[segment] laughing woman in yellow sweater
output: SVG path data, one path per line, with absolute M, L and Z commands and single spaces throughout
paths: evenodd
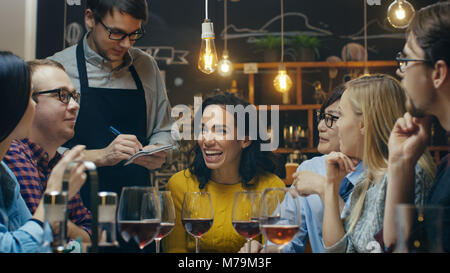
M 188 169 L 179 172 L 172 176 L 167 185 L 173 196 L 177 218 L 175 226 L 170 235 L 163 240 L 163 252 L 195 252 L 195 238 L 186 232 L 181 222 L 181 215 L 183 199 L 186 192 L 209 192 L 212 200 L 214 213 L 214 220 L 210 230 L 200 238 L 200 252 L 238 252 L 247 241 L 234 230 L 231 219 L 234 197 L 236 192 L 245 190 L 262 191 L 269 187 L 285 187 L 283 181 L 273 173 L 275 168 L 271 152 L 261 151 L 261 141 L 259 137 L 255 140 L 250 140 L 249 127 L 249 117 L 246 113 L 245 120 L 245 139 L 238 137 L 237 122 L 239 116 L 226 110 L 226 105 L 235 106 L 241 105 L 245 108 L 249 103 L 230 93 L 223 93 L 209 98 L 204 101 L 201 109 L 197 115 L 201 115 L 202 129 L 195 148 L 195 157 Z

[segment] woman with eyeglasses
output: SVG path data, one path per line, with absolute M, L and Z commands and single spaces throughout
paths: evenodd
M 0 253 L 50 251 L 42 246 L 46 238 L 51 238 L 50 229 L 46 229 L 44 225 L 45 218 L 43 200 L 32 216 L 20 194 L 20 188 L 16 178 L 5 162 L 1 161 L 0 168 L 0 209 L 4 216 L 0 218 Z M 31 97 L 31 85 L 29 68 L 23 60 L 9 52 L 0 52 L 0 117 L 0 160 L 2 160 L 14 139 L 22 139 L 29 135 L 35 111 L 35 103 Z M 78 146 L 68 153 L 54 168 L 48 181 L 46 192 L 62 191 L 62 177 L 67 164 L 72 161 L 81 159 L 84 146 Z M 78 190 L 85 181 L 84 166 L 80 164 L 77 168 L 72 169 L 69 191 L 69 198 L 75 194 L 74 189 Z
M 296 189 L 301 196 L 299 198 L 302 220 L 299 234 L 289 243 L 283 249 L 283 253 L 301 253 L 305 252 L 306 245 L 308 238 L 312 253 L 323 253 L 322 232 L 322 225 L 323 205 L 320 197 L 323 193 L 323 189 L 326 177 L 325 156 L 330 153 L 335 151 L 339 151 L 339 141 L 338 130 L 335 123 L 339 119 L 338 104 L 345 89 L 344 85 L 339 85 L 333 91 L 322 105 L 316 116 L 319 135 L 319 142 L 316 150 L 323 155 L 302 162 L 294 175 L 294 181 L 291 188 Z M 342 183 L 342 206 L 351 191 L 353 183 L 355 183 L 361 172 L 360 167 L 357 171 L 348 175 L 347 179 L 344 179 Z M 292 211 L 292 215 L 296 215 L 295 207 L 293 198 L 288 196 L 283 204 L 286 210 Z M 252 242 L 252 252 L 264 252 L 263 246 L 256 242 Z M 278 247 L 269 242 L 267 252 L 278 252 Z M 244 253 L 248 249 L 244 247 L 240 250 Z
M 381 247 L 374 237 L 381 229 L 383 224 L 384 208 L 388 178 L 387 170 L 388 166 L 388 141 L 390 133 L 397 119 L 406 112 L 405 104 L 406 96 L 398 81 L 392 77 L 387 75 L 378 74 L 362 76 L 346 83 L 345 90 L 339 103 L 338 111 L 341 115 L 336 123 L 339 132 L 340 142 L 340 152 L 332 152 L 326 158 L 326 181 L 322 198 L 324 204 L 323 225 L 323 241 L 326 252 L 382 252 Z M 416 167 L 415 174 L 415 204 L 422 203 L 431 187 L 435 166 L 431 156 L 425 151 Z M 358 180 L 341 215 L 340 209 L 339 190 L 342 179 L 350 172 L 355 170 L 355 166 L 361 161 L 363 162 L 363 173 Z

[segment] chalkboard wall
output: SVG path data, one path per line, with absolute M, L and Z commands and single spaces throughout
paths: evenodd
M 172 105 L 193 103 L 193 96 L 200 93 L 205 94 L 216 88 L 224 90 L 230 88 L 232 78 L 238 81 L 238 88 L 245 90 L 247 86 L 247 77 L 240 72 L 234 73 L 230 78 L 224 79 L 215 74 L 206 76 L 197 69 L 197 59 L 200 46 L 201 24 L 205 15 L 205 2 L 201 0 L 148 0 L 150 20 L 145 27 L 147 33 L 145 37 L 137 42 L 136 46 L 160 49 L 156 55 L 160 69 L 164 71 L 169 98 Z M 322 43 L 318 60 L 323 61 L 330 55 L 341 56 L 342 47 L 349 42 L 355 42 L 363 45 L 362 32 L 364 20 L 364 0 L 317 0 L 313 1 L 285 0 L 285 32 L 309 31 L 319 35 Z M 66 13 L 64 0 L 38 0 L 37 48 L 36 53 L 37 58 L 45 58 L 73 43 L 78 39 L 77 34 L 84 34 L 84 10 L 85 0 L 66 0 Z M 392 60 L 396 52 L 400 50 L 404 44 L 403 31 L 394 29 L 387 23 L 386 12 L 391 0 L 381 0 L 381 5 L 367 5 L 368 37 L 368 52 L 369 60 Z M 260 29 L 273 18 L 280 15 L 280 0 L 246 0 L 234 1 L 228 0 L 228 25 L 234 25 L 237 30 L 245 29 L 256 30 Z M 233 38 L 237 34 L 249 34 L 249 32 L 239 32 L 229 28 L 228 48 L 233 62 L 263 62 L 262 53 L 256 53 L 249 40 L 252 35 L 241 38 Z M 216 46 L 220 58 L 223 47 L 224 11 L 224 0 L 209 0 L 209 17 L 213 22 L 216 35 Z M 280 32 L 280 20 L 276 20 L 263 30 L 276 34 Z M 410 0 L 417 9 L 438 1 L 424 0 Z M 65 12 L 66 14 L 66 42 L 63 44 Z M 285 54 L 285 61 L 295 61 L 290 54 Z M 173 62 L 168 65 L 166 58 L 174 54 Z M 288 16 L 289 13 L 300 13 L 305 16 Z M 72 23 L 79 23 L 78 28 Z

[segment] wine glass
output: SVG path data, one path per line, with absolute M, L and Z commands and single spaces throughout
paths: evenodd
M 184 196 L 182 211 L 182 222 L 185 228 L 188 233 L 195 237 L 196 245 L 196 253 L 199 253 L 199 238 L 209 230 L 213 223 L 213 208 L 210 193 L 206 192 L 186 192 Z
M 135 240 L 141 250 L 150 243 L 152 242 L 159 230 L 161 219 L 161 212 L 159 204 L 159 199 L 154 187 L 124 187 L 122 190 L 119 204 L 118 217 L 119 229 L 123 239 L 127 242 L 129 242 L 131 238 Z
M 261 192 L 247 191 L 240 191 L 236 192 L 233 204 L 232 211 L 232 223 L 235 230 L 242 236 L 247 240 L 248 248 L 248 253 L 251 253 L 251 248 L 250 241 L 256 237 L 260 234 L 259 220 L 260 210 Z
M 158 193 L 160 202 L 161 212 L 161 223 L 159 232 L 155 238 L 156 246 L 156 253 L 160 253 L 160 243 L 161 239 L 167 236 L 172 230 L 174 228 L 176 216 L 175 215 L 175 209 L 171 193 L 170 191 L 159 191 Z
M 300 229 L 300 223 L 301 219 L 300 214 L 300 205 L 295 190 L 288 188 L 268 188 L 264 190 L 261 200 L 260 228 L 263 236 L 273 243 L 279 246 L 279 252 L 281 252 L 282 248 L 294 238 Z M 292 210 L 287 210 L 283 203 L 288 194 L 292 194 L 293 200 L 292 204 L 297 207 Z

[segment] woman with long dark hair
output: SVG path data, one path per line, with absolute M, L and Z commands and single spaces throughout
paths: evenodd
M 35 103 L 32 99 L 30 75 L 27 64 L 20 58 L 9 52 L 0 52 L 0 168 L 0 210 L 2 214 L 0 218 L 0 252 L 39 252 L 44 242 L 44 238 L 48 238 L 48 231 L 44 227 L 44 209 L 42 201 L 32 216 L 20 194 L 20 188 L 16 178 L 12 172 L 2 160 L 10 146 L 12 140 L 26 138 L 29 134 L 35 111 Z M 46 192 L 61 191 L 63 172 L 69 162 L 80 159 L 85 146 L 79 146 L 68 152 L 64 158 L 55 166 L 49 179 Z M 86 177 L 83 165 L 80 165 L 72 171 L 69 190 L 69 199 L 74 196 L 84 182 Z
M 163 242 L 165 252 L 194 252 L 195 244 L 193 237 L 187 234 L 181 222 L 181 214 L 183 198 L 186 192 L 207 192 L 211 194 L 214 212 L 214 221 L 209 231 L 201 237 L 200 248 L 202 252 L 237 252 L 247 241 L 237 233 L 232 226 L 231 217 L 233 200 L 236 192 L 245 190 L 262 191 L 269 187 L 285 187 L 283 181 L 274 174 L 275 167 L 271 152 L 262 151 L 261 147 L 262 141 L 259 137 L 251 139 L 249 114 L 245 113 L 245 125 L 244 140 L 239 140 L 238 119 L 243 117 L 227 110 L 227 106 L 238 107 L 248 107 L 249 103 L 230 93 L 224 93 L 207 98 L 202 104 L 202 109 L 194 114 L 202 116 L 201 132 L 194 150 L 195 156 L 188 169 L 179 172 L 170 178 L 167 186 L 172 193 L 176 209 L 177 218 L 174 230 Z

